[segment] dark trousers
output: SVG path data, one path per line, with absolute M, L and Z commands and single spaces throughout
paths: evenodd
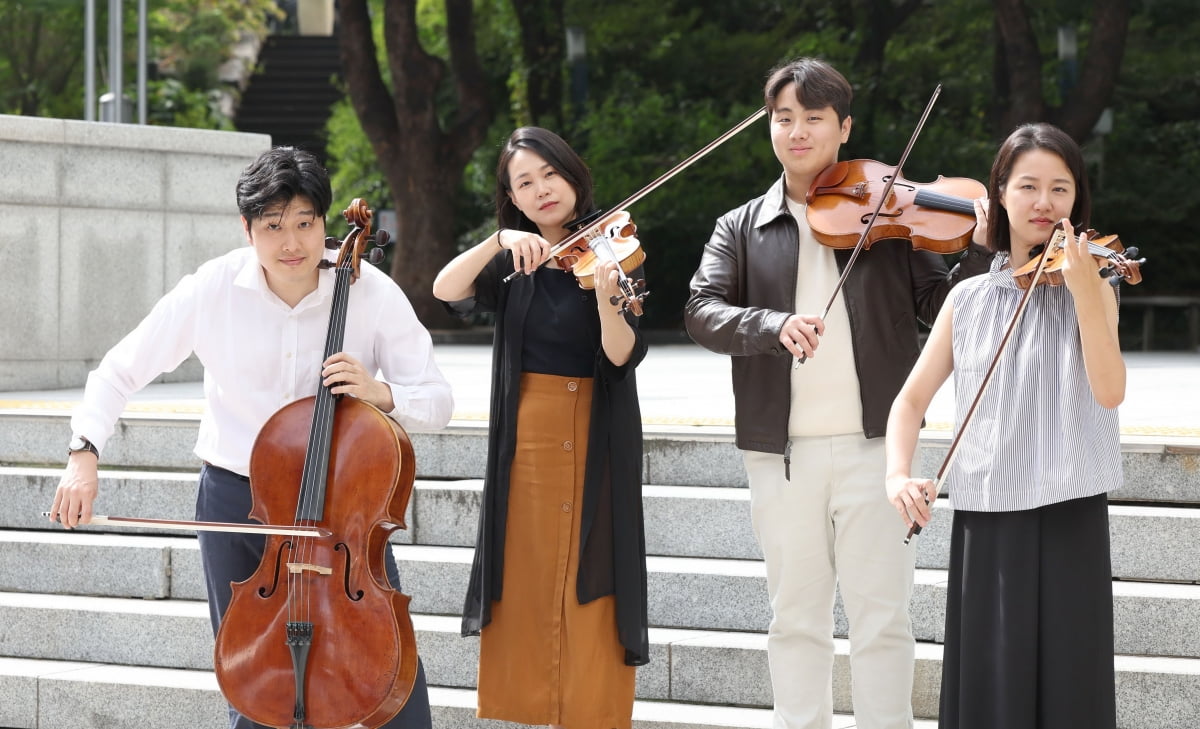
M 231 582 L 241 582 L 251 577 L 261 561 L 266 541 L 265 535 L 216 532 L 199 532 L 199 545 L 207 592 L 211 623 L 215 636 L 232 596 Z M 252 505 L 248 479 L 221 468 L 205 465 L 200 475 L 196 512 L 196 520 L 249 523 L 248 515 Z M 418 671 L 412 693 L 402 710 L 380 729 L 430 729 L 431 715 L 423 665 L 418 661 Z M 268 729 L 244 717 L 230 706 L 230 729 Z M 395 589 L 401 589 L 397 565 L 389 547 L 385 557 L 388 580 Z
M 946 729 L 1060 729 L 1064 727 L 1115 728 L 1115 693 L 1112 583 L 1106 494 L 1015 512 L 955 512 L 953 519 L 939 728 Z

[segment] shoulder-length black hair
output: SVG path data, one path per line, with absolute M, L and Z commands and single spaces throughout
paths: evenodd
M 497 184 L 495 198 L 498 224 L 501 229 L 517 229 L 537 233 L 538 227 L 514 205 L 509 195 L 512 188 L 508 170 L 510 161 L 517 151 L 523 149 L 537 154 L 555 169 L 574 189 L 576 197 L 575 219 L 593 211 L 593 182 L 589 169 L 576 152 L 558 135 L 544 128 L 528 126 L 516 129 L 509 137 L 499 157 L 496 173 Z
M 997 154 L 990 174 L 988 192 L 989 197 L 988 214 L 988 246 L 995 251 L 1011 251 L 1011 239 L 1007 213 L 1001 204 L 1001 194 L 1009 179 L 1016 161 L 1022 154 L 1035 149 L 1042 149 L 1059 156 L 1068 168 L 1074 179 L 1076 191 L 1074 204 L 1069 217 L 1076 231 L 1086 230 L 1090 220 L 1091 200 L 1086 168 L 1080 148 L 1071 137 L 1060 129 L 1048 123 L 1032 123 L 1017 127 L 1002 144 Z

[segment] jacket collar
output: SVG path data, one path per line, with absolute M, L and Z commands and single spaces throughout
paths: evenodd
M 782 173 L 779 178 L 768 190 L 762 198 L 762 203 L 755 217 L 754 224 L 755 229 L 763 227 L 784 215 L 790 215 L 786 203 L 784 177 Z

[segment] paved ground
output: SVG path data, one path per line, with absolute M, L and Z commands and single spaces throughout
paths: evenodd
M 728 359 L 691 344 L 654 345 L 637 373 L 644 421 L 648 428 L 675 429 L 692 426 L 731 431 L 733 408 Z M 1130 439 L 1146 437 L 1159 442 L 1180 440 L 1194 445 L 1200 442 L 1200 353 L 1168 352 L 1130 352 L 1125 355 L 1129 374 L 1126 399 L 1120 410 L 1123 435 Z M 436 360 L 455 389 L 455 418 L 464 421 L 484 421 L 487 415 L 491 346 L 470 344 L 442 344 L 435 347 Z M 129 410 L 197 413 L 201 405 L 200 383 L 153 384 L 130 402 Z M 64 411 L 80 398 L 80 389 L 24 392 L 0 392 L 0 409 Z M 952 383 L 947 383 L 935 398 L 927 418 L 930 430 L 948 430 L 952 419 Z

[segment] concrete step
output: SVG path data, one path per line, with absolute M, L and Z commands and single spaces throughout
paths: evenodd
M 643 491 L 648 554 L 662 556 L 761 559 L 761 555 L 750 525 L 749 494 L 746 488 L 644 485 Z M 1147 581 L 1200 582 L 1200 509 L 1157 505 L 1115 505 L 1110 506 L 1113 570 L 1115 578 Z M 393 542 L 443 546 L 474 546 L 483 481 L 476 479 L 449 481 L 419 479 L 415 484 L 407 519 L 408 528 L 394 533 Z M 195 472 L 102 471 L 98 513 L 178 519 L 193 519 L 196 482 Z M 62 471 L 52 468 L 0 467 L 0 492 L 6 493 L 8 507 L 0 516 L 0 529 L 45 529 L 49 526 L 40 514 L 50 506 Z M 913 543 L 919 568 L 947 569 L 951 512 L 946 499 L 938 499 L 937 517 Z M 87 530 L 134 533 L 147 530 L 94 527 Z
M 160 729 L 225 729 L 228 725 L 224 704 L 213 673 L 206 671 L 118 666 L 96 663 L 0 658 L 0 687 L 7 699 L 0 704 L 0 725 L 13 729 L 111 729 L 115 727 L 150 726 Z M 676 702 L 636 701 L 633 710 L 633 726 L 637 729 L 768 729 L 772 723 L 769 709 L 680 704 Z M 474 690 L 431 686 L 429 692 L 434 729 L 519 729 L 522 725 L 476 719 Z M 835 716 L 834 729 L 851 729 L 855 725 L 851 716 Z M 917 721 L 916 729 L 934 729 L 937 722 Z
M 9 659 L 0 659 L 0 686 L 2 690 L 6 662 L 15 659 L 56 661 L 58 666 L 84 663 L 145 669 L 166 668 L 205 672 L 211 669 L 212 638 L 204 602 L 172 600 L 160 601 L 0 593 L 0 625 L 6 625 L 5 634 L 40 635 L 37 645 L 1 643 Z M 764 634 L 674 629 L 651 629 L 651 663 L 638 669 L 636 694 L 639 700 L 768 708 L 772 701 Z M 1200 658 L 1156 658 L 1116 655 L 1118 705 L 1123 727 L 1191 727 L 1176 720 L 1185 707 L 1200 707 Z M 478 659 L 478 639 L 460 637 L 458 618 L 413 614 L 414 629 L 431 686 L 473 690 Z M 936 718 L 941 674 L 941 645 L 923 642 L 917 645 L 913 699 L 914 714 L 921 717 Z M 849 642 L 839 638 L 835 640 L 834 703 L 836 712 L 851 712 Z
M 205 599 L 196 540 L 185 537 L 165 537 L 0 530 L 0 589 L 12 592 L 192 600 Z M 760 561 L 665 557 L 651 557 L 647 559 L 650 624 L 656 627 L 765 632 L 770 618 L 763 565 Z M 1113 582 L 1115 646 L 1119 654 L 1200 657 L 1200 585 L 1118 581 Z M 473 552 L 472 548 L 397 545 L 392 548 L 399 563 L 405 592 L 413 597 L 411 610 L 422 614 L 460 615 Z M 910 611 L 917 640 L 943 642 L 946 571 L 917 569 Z M 846 636 L 849 628 L 840 600 L 835 603 L 835 635 Z
M 661 485 L 746 487 L 742 458 L 734 446 L 731 428 L 716 426 L 649 426 L 645 427 L 643 483 Z M 106 467 L 197 471 L 200 464 L 192 453 L 199 421 L 190 403 L 182 403 L 178 414 L 163 413 L 171 404 L 158 402 L 143 412 L 135 401 L 123 416 L 118 431 L 106 446 L 103 461 Z M 1125 485 L 1113 495 L 1118 501 L 1187 503 L 1200 505 L 1200 448 L 1189 438 L 1129 436 L 1122 440 Z M 0 410 L 0 465 L 60 466 L 65 461 L 65 444 L 69 439 L 69 408 L 60 411 Z M 482 477 L 486 459 L 486 422 L 461 420 L 438 432 L 410 432 L 416 455 L 417 476 L 430 479 L 469 479 Z M 935 474 L 948 444 L 947 434 L 926 431 L 922 436 L 921 471 Z

